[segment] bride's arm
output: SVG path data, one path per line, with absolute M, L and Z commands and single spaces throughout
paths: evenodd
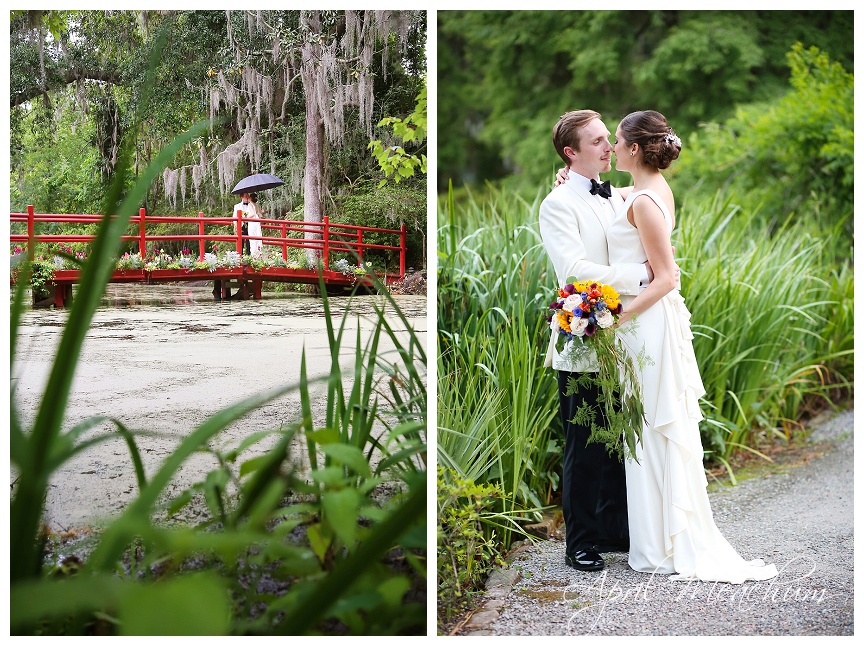
M 649 285 L 632 301 L 627 305 L 619 320 L 619 324 L 623 324 L 633 316 L 644 312 L 677 286 L 676 266 L 663 213 L 651 199 L 646 197 L 637 197 L 633 205 L 634 221 L 654 275 Z

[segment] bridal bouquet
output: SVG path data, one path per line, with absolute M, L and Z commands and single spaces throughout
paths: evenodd
M 596 372 L 582 372 L 579 378 L 571 380 L 566 394 L 572 394 L 577 387 L 595 383 L 599 385 L 600 395 L 596 403 L 585 401 L 578 409 L 572 422 L 589 426 L 591 431 L 588 441 L 605 444 L 609 452 L 623 459 L 626 450 L 626 456 L 635 458 L 636 442 L 641 443 L 644 409 L 642 395 L 634 358 L 624 345 L 614 327 L 622 311 L 619 294 L 613 287 L 593 281 L 576 281 L 570 278 L 565 286 L 558 290 L 558 299 L 549 305 L 552 312 L 549 321 L 553 334 L 557 334 L 556 349 L 563 358 L 573 360 L 595 359 L 600 369 Z M 598 412 L 602 412 L 601 421 L 605 418 L 605 427 L 597 423 Z M 641 354 L 635 360 L 641 363 L 648 360 Z

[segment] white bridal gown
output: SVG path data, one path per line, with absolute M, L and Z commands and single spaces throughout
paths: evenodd
M 697 400 L 705 393 L 693 349 L 689 313 L 679 292 L 675 289 L 622 329 L 623 338 L 635 354 L 643 348 L 653 362 L 642 370 L 641 381 L 647 422 L 643 429 L 643 445 L 637 447 L 638 464 L 631 459 L 625 462 L 630 540 L 629 565 L 633 570 L 677 575 L 672 579 L 679 579 L 741 583 L 747 580 L 765 580 L 778 575 L 776 567 L 760 560 L 744 561 L 721 534 L 714 522 L 707 494 L 707 480 L 703 466 L 703 450 L 698 425 L 702 417 Z M 627 212 L 637 195 L 648 195 L 663 211 L 671 236 L 672 218 L 663 200 L 653 191 L 631 192 L 607 231 L 610 264 L 629 262 L 644 262 L 647 258 L 637 230 L 627 219 Z M 625 306 L 634 297 L 622 297 Z

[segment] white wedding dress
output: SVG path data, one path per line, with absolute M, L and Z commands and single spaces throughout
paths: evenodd
M 643 431 L 643 445 L 637 447 L 638 464 L 630 458 L 625 462 L 630 540 L 629 566 L 638 571 L 676 575 L 672 579 L 741 583 L 747 580 L 765 580 L 778 575 L 776 567 L 760 560 L 744 561 L 715 526 L 707 494 L 707 481 L 703 466 L 703 449 L 698 425 L 702 418 L 698 401 L 705 392 L 693 349 L 689 313 L 679 292 L 675 289 L 621 330 L 623 339 L 635 355 L 643 349 L 653 362 L 640 371 L 646 421 Z M 647 258 L 637 230 L 627 219 L 627 212 L 636 197 L 642 194 L 650 197 L 663 211 L 670 236 L 672 229 L 672 217 L 662 199 L 654 191 L 638 191 L 630 194 L 607 231 L 610 264 L 644 262 Z M 634 297 L 622 297 L 625 307 Z

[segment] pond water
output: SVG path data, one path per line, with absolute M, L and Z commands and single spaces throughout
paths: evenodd
M 140 449 L 149 476 L 180 440 L 213 413 L 248 396 L 278 386 L 297 383 L 304 351 L 310 378 L 329 375 L 331 360 L 322 298 L 292 293 L 264 293 L 261 300 L 214 301 L 210 285 L 161 285 L 111 284 L 94 318 L 79 359 L 66 416 L 66 428 L 93 415 L 114 417 L 131 429 L 151 433 L 140 439 Z M 65 464 L 52 480 L 46 507 L 47 523 L 57 529 L 80 526 L 117 513 L 137 492 L 128 452 L 122 442 L 112 440 Z M 30 309 L 23 314 L 11 377 L 15 401 L 26 428 L 34 419 L 69 311 L 56 309 Z M 346 311 L 344 341 L 339 354 L 342 367 L 352 366 L 358 332 L 362 348 L 366 344 L 377 307 L 386 309 L 388 322 L 405 343 L 409 331 L 383 296 L 330 297 L 330 320 L 338 330 Z M 259 408 L 225 430 L 211 444 L 219 449 L 234 446 L 255 431 L 284 428 L 298 419 L 299 397 L 292 393 Z M 422 343 L 426 344 L 426 296 L 394 296 L 395 301 Z M 171 486 L 174 493 L 195 482 L 215 464 L 213 456 L 202 454 L 188 464 Z M 316 424 L 323 424 L 325 397 L 319 395 L 312 403 Z M 393 344 L 382 338 L 382 353 L 390 360 L 398 360 Z M 342 374 L 347 386 L 351 375 Z M 252 451 L 264 452 L 266 444 Z

